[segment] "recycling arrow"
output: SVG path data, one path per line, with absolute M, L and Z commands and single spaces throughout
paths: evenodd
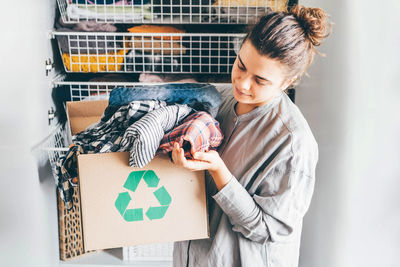
M 131 222 L 134 221 L 144 221 L 143 208 L 130 209 L 127 208 L 132 199 L 128 191 L 120 192 L 115 202 L 115 206 L 125 221 Z M 135 192 L 141 180 L 143 179 L 149 188 L 155 188 L 159 185 L 159 179 L 153 170 L 144 170 L 142 171 L 134 171 L 130 173 L 123 187 L 130 191 Z M 172 201 L 172 199 L 170 195 L 164 186 L 162 186 L 153 192 L 154 195 L 159 202 L 160 206 L 152 207 L 152 206 L 148 208 L 145 214 L 150 220 L 160 219 L 164 217 L 169 206 Z

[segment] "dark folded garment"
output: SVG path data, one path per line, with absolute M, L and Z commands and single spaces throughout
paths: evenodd
M 131 50 L 125 57 L 125 71 L 130 72 L 160 72 L 169 73 L 180 72 L 181 66 L 179 62 L 179 57 L 172 57 L 169 55 L 158 55 L 154 54 L 154 55 L 146 53 L 142 53 L 141 51 Z
M 185 104 L 198 111 L 205 111 L 209 113 L 215 118 L 222 100 L 220 94 L 213 85 L 209 84 L 193 83 L 179 83 L 171 84 L 149 85 L 130 87 L 117 87 L 112 90 L 110 94 L 108 111 L 112 113 L 112 109 L 127 104 L 132 101 L 147 100 L 161 100 L 170 103 Z

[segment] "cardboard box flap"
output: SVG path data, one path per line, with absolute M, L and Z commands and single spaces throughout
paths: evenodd
M 74 135 L 84 130 L 89 126 L 99 121 L 101 118 L 105 110 L 108 105 L 108 100 L 98 100 L 96 101 L 87 101 L 67 102 L 66 104 L 67 110 L 67 114 L 71 129 L 71 134 Z

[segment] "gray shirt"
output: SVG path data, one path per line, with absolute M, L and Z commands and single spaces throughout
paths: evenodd
M 178 242 L 174 244 L 173 266 L 207 266 L 214 267 L 247 266 L 251 267 L 264 266 L 274 267 L 278 266 L 287 267 L 298 266 L 302 219 L 309 206 L 313 192 L 318 151 L 317 144 L 305 119 L 299 110 L 283 92 L 268 103 L 240 116 L 236 116 L 235 107 L 237 101 L 233 98 L 231 86 L 222 91 L 223 100 L 217 119 L 225 136 L 224 142 L 219 149 L 219 154 L 234 177 L 218 192 L 211 176 L 206 175 L 206 180 L 209 210 L 210 238 L 206 239 Z

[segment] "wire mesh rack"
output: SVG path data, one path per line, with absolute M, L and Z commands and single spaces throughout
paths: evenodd
M 269 11 L 281 11 L 286 9 L 288 0 L 57 0 L 62 19 L 66 23 L 74 23 L 92 20 L 99 22 L 118 23 L 179 23 L 200 24 L 207 23 L 212 24 L 216 23 L 221 24 L 248 24 L 254 22 L 257 17 Z
M 144 87 L 150 85 L 155 85 L 155 83 L 146 83 L 128 82 L 102 82 L 94 81 L 96 82 L 70 81 L 63 81 L 62 79 L 54 81 L 54 86 L 67 86 L 69 89 L 70 97 L 71 101 L 87 101 L 104 99 L 108 99 L 110 92 L 116 87 Z M 230 86 L 230 83 L 210 83 L 217 87 L 221 87 Z M 157 83 L 156 84 L 160 85 L 163 83 Z
M 59 49 L 66 73 L 77 72 L 84 73 L 95 72 L 140 73 L 144 72 L 157 73 L 203 73 L 224 74 L 229 73 L 234 62 L 241 43 L 245 35 L 236 33 L 144 33 L 140 34 L 134 33 L 67 32 L 52 32 L 58 41 Z
M 47 152 L 50 164 L 54 178 L 56 177 L 55 167 L 60 158 L 66 154 L 68 150 L 68 139 L 66 133 L 66 132 L 59 124 L 58 126 L 54 128 L 46 139 L 43 145 L 42 144 L 42 149 Z
M 127 247 L 123 247 L 123 256 L 125 261 L 167 261 L 172 262 L 173 247 L 173 243 L 160 243 L 162 244 L 143 245 Z

